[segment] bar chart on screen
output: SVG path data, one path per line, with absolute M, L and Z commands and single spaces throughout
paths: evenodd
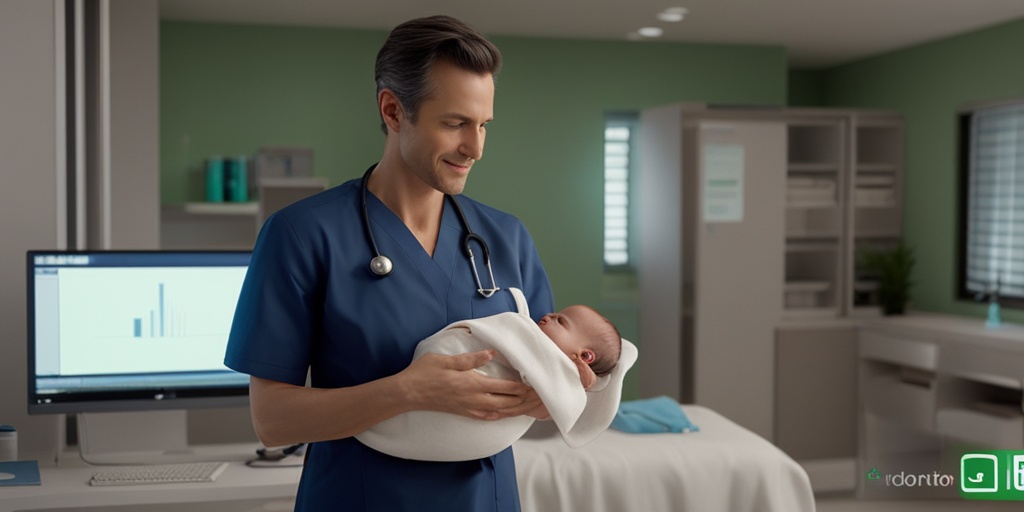
M 204 267 L 148 267 L 115 274 L 96 268 L 78 272 L 65 268 L 60 290 L 60 301 L 76 304 L 75 308 L 63 309 L 60 316 L 61 332 L 66 333 L 60 343 L 60 362 L 62 374 L 88 374 L 119 373 L 128 368 L 138 371 L 158 371 L 166 369 L 182 369 L 182 357 L 188 357 L 189 369 L 198 371 L 223 368 L 223 340 L 227 337 L 234 312 L 233 305 L 245 273 L 244 269 L 230 274 Z M 194 357 L 208 348 L 206 357 Z M 202 294 L 193 293 L 197 289 L 205 290 Z

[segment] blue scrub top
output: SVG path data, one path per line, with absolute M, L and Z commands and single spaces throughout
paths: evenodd
M 380 252 L 393 260 L 395 270 L 383 279 L 370 272 L 369 261 L 374 256 L 365 231 L 360 203 L 360 180 L 354 180 L 281 209 L 267 220 L 258 238 L 235 313 L 225 361 L 229 368 L 258 377 L 303 386 L 309 368 L 312 386 L 330 388 L 353 386 L 395 374 L 410 364 L 417 343 L 452 322 L 516 310 L 508 287 L 523 289 L 535 320 L 554 309 L 552 290 L 530 235 L 518 219 L 463 196 L 458 197 L 471 228 L 487 242 L 496 280 L 503 290 L 487 300 L 479 295 L 469 262 L 462 249 L 465 230 L 447 199 L 434 256 L 429 256 L 403 222 L 370 192 L 366 193 L 369 218 Z M 520 510 L 512 448 L 485 459 L 461 462 L 429 462 L 398 459 L 372 450 L 352 438 L 314 443 L 309 447 L 298 494 L 296 511 L 516 511 Z M 480 249 L 473 247 L 485 287 L 489 284 Z

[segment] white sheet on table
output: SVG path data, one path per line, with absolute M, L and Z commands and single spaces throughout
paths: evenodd
M 693 512 L 713 511 L 802 512 L 816 509 L 807 472 L 786 454 L 764 439 L 708 408 L 686 404 L 683 409 L 701 431 L 684 434 L 630 434 L 608 430 L 584 448 L 572 449 L 557 437 L 540 439 L 524 438 L 513 444 L 523 512 L 603 512 L 648 511 Z

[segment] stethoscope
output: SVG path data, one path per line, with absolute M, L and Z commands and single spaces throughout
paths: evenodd
M 479 294 L 486 298 L 490 297 L 500 290 L 496 285 L 490 260 L 488 246 L 481 237 L 473 232 L 461 207 L 456 198 L 449 194 L 445 194 L 446 198 L 450 200 L 466 232 L 463 242 L 463 246 L 470 263 Z M 379 252 L 370 224 L 366 198 L 369 178 L 376 165 L 369 168 L 363 175 L 361 185 L 361 202 L 362 214 L 365 228 L 370 244 L 375 255 L 371 260 L 369 265 L 372 272 L 376 275 L 382 277 L 389 275 L 394 268 L 391 260 Z M 471 241 L 476 241 L 483 250 L 484 261 L 492 284 L 492 288 L 484 288 L 480 279 L 471 245 Z

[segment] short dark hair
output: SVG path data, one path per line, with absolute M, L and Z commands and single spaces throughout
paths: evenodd
M 501 55 L 497 47 L 471 26 L 453 17 L 440 15 L 410 20 L 393 29 L 378 53 L 375 68 L 377 95 L 384 89 L 392 91 L 414 123 L 421 104 L 430 95 L 428 79 L 431 69 L 436 62 L 444 61 L 469 71 L 496 76 L 501 66 Z M 388 128 L 382 123 L 385 135 Z

